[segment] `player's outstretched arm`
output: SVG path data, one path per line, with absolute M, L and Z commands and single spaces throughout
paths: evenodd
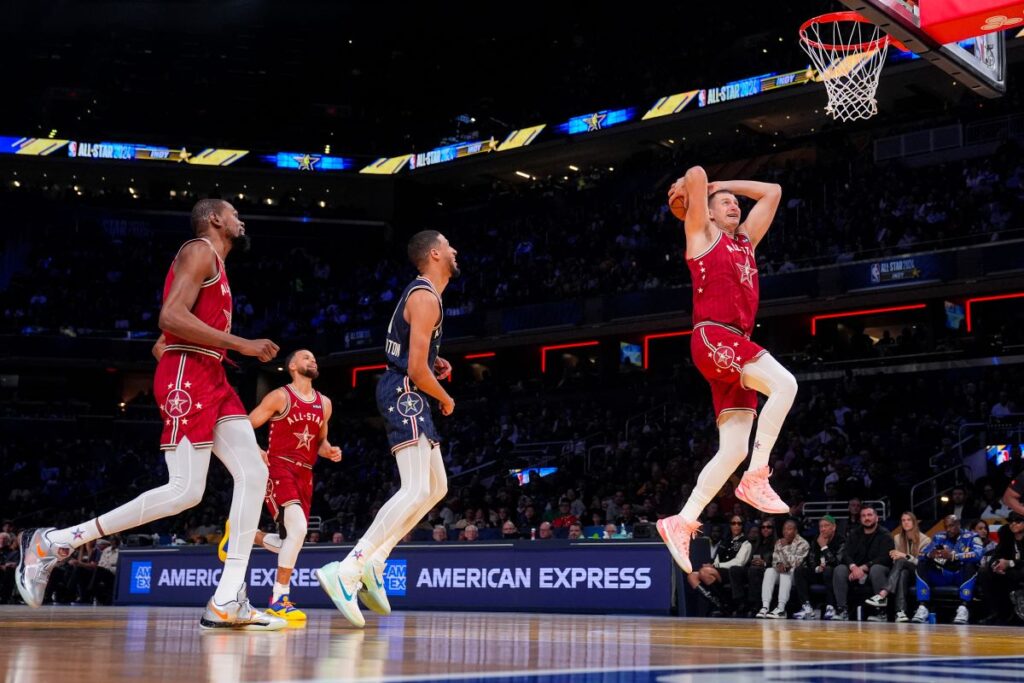
M 342 458 L 342 448 L 332 445 L 328 440 L 329 423 L 333 409 L 332 403 L 328 397 L 321 395 L 324 406 L 324 421 L 318 436 L 319 447 L 318 448 L 318 455 L 334 462 L 339 462 Z
M 775 216 L 782 194 L 782 189 L 780 185 L 773 183 L 767 183 L 756 181 L 732 180 L 713 183 L 708 187 L 709 194 L 716 191 L 728 191 L 734 194 L 754 199 L 756 203 L 749 213 L 746 220 L 740 225 L 740 230 L 748 235 L 755 248 L 767 232 Z
M 264 362 L 276 357 L 279 347 L 269 339 L 249 340 L 216 329 L 199 320 L 191 311 L 198 297 L 203 281 L 216 271 L 215 254 L 202 242 L 192 242 L 184 247 L 175 262 L 174 267 L 175 277 L 170 290 L 162 306 L 159 318 L 159 327 L 164 331 L 194 343 L 230 349 L 248 356 L 253 356 Z
M 454 401 L 443 388 L 428 365 L 428 359 L 433 329 L 440 316 L 440 304 L 437 298 L 425 290 L 416 290 L 408 298 L 406 308 L 410 325 L 410 342 L 408 368 L 409 377 L 418 388 L 439 401 L 443 415 L 449 415 L 454 409 Z
M 268 393 L 256 408 L 252 410 L 249 416 L 249 420 L 255 430 L 261 427 L 274 416 L 284 414 L 288 409 L 289 400 L 286 390 L 279 388 Z

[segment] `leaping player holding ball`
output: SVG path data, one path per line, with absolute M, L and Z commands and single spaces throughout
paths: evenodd
M 767 233 L 781 198 L 781 187 L 777 184 L 736 180 L 709 183 L 705 169 L 695 165 L 669 189 L 669 203 L 673 213 L 685 223 L 686 257 L 693 281 L 693 333 L 691 337 L 691 352 L 695 365 L 710 385 L 719 433 L 719 450 L 701 471 L 693 491 L 680 513 L 658 521 L 657 528 L 677 564 L 688 574 L 692 569 L 689 557 L 690 542 L 700 528 L 699 514 L 748 455 L 750 433 L 757 415 L 758 392 L 768 397 L 759 417 L 750 464 L 735 492 L 738 498 L 765 513 L 780 514 L 789 512 L 789 507 L 770 486 L 768 459 L 798 390 L 795 377 L 764 349 L 751 340 L 759 299 L 759 285 L 754 250 Z M 737 196 L 748 197 L 756 202 L 744 222 Z

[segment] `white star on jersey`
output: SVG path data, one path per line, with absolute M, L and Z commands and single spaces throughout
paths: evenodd
M 740 274 L 740 284 L 746 284 L 752 287 L 753 286 L 752 277 L 757 274 L 757 269 L 749 266 L 745 263 L 741 264 L 736 264 L 736 266 L 739 270 Z
M 298 439 L 297 448 L 308 449 L 315 435 L 309 432 L 308 425 L 305 425 L 302 433 L 292 433 Z

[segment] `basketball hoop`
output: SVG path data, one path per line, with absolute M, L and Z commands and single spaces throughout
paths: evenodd
M 888 47 L 891 43 L 902 49 L 902 44 L 881 31 L 879 27 L 856 12 L 848 11 L 825 14 L 808 20 L 801 25 L 799 32 L 801 46 L 810 57 L 817 71 L 816 79 L 824 83 L 830 101 L 825 111 L 836 120 L 847 121 L 867 119 L 877 114 L 878 109 L 875 97 L 881 70 L 885 62 Z

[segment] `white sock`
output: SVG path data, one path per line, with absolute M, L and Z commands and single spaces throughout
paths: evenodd
M 381 563 L 385 562 L 394 548 L 409 532 L 415 528 L 427 513 L 441 500 L 448 494 L 447 477 L 441 452 L 439 446 L 435 446 L 431 449 L 430 466 L 430 498 L 409 516 L 403 525 L 390 535 L 384 543 L 379 546 L 372 556 L 374 560 Z
M 235 599 L 240 588 L 245 581 L 248 562 L 258 524 L 267 484 L 268 470 L 260 457 L 254 431 L 247 419 L 233 419 L 216 424 L 214 431 L 214 452 L 232 476 L 234 484 L 229 516 L 232 536 L 223 572 L 214 597 L 215 603 L 223 605 Z
M 770 454 L 780 434 L 782 425 L 792 406 L 797 392 L 796 378 L 769 354 L 765 353 L 759 358 L 746 364 L 741 372 L 741 384 L 769 397 L 759 415 L 749 470 L 760 469 L 768 464 Z
M 273 585 L 273 602 L 277 602 L 282 596 L 290 593 L 290 589 L 288 585 L 284 585 L 276 582 Z
M 196 449 L 188 439 L 182 439 L 176 449 L 165 453 L 165 460 L 168 470 L 168 483 L 148 491 L 125 504 L 92 520 L 70 527 L 50 532 L 47 537 L 53 542 L 69 544 L 76 548 L 92 540 L 139 526 L 163 518 L 175 515 L 196 505 L 201 501 L 205 487 L 211 452 L 210 448 Z
M 700 472 L 696 485 L 680 514 L 688 521 L 696 521 L 707 505 L 746 457 L 750 431 L 753 424 L 753 415 L 747 412 L 734 412 L 727 415 L 719 426 L 719 450 Z
M 399 450 L 395 456 L 400 478 L 400 488 L 381 508 L 368 529 L 342 563 L 341 571 L 348 573 L 362 573 L 365 561 L 393 535 L 402 529 L 408 517 L 430 500 L 430 446 L 425 436 L 421 434 L 417 445 Z

